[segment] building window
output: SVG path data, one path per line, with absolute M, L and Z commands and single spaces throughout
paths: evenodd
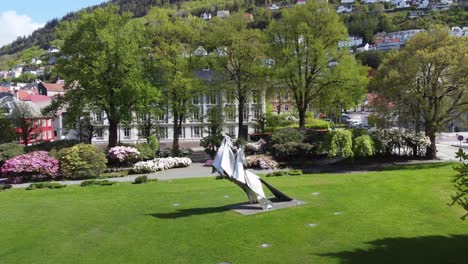
M 42 127 L 46 127 L 47 125 L 47 121 L 48 120 L 44 119 L 42 121 Z
M 226 109 L 226 121 L 230 122 L 234 122 L 236 117 L 235 110 L 236 109 Z
M 102 114 L 100 111 L 99 113 L 95 113 L 96 122 L 100 123 L 101 121 L 102 123 Z
M 127 127 L 123 129 L 124 133 L 124 138 L 130 138 L 131 130 L 131 129 Z
M 202 121 L 201 118 L 200 111 L 201 113 L 200 109 L 195 109 L 193 115 L 193 120 L 196 121 Z
M 200 101 L 199 103 L 199 97 L 197 96 L 193 98 L 192 99 L 192 104 L 195 105 L 199 105 Z
M 195 138 L 201 138 L 202 136 L 202 132 L 203 128 L 199 126 L 193 126 L 192 129 L 192 137 Z
M 48 121 L 48 126 L 51 127 L 52 127 L 52 121 L 50 118 Z
M 167 139 L 168 135 L 168 128 L 166 127 L 159 127 L 157 132 L 159 139 Z
M 257 91 L 252 91 L 252 103 L 254 103 L 254 104 L 258 103 L 258 95 Z
M 287 105 L 285 105 L 284 108 L 285 111 L 289 111 L 289 106 Z
M 157 121 L 163 121 L 164 119 L 164 114 L 157 114 L 159 115 L 155 115 L 157 116 L 155 117 Z
M 281 95 L 282 94 L 278 93 L 276 95 L 276 102 L 279 102 L 281 99 Z
M 217 97 L 215 93 L 214 92 L 207 95 L 207 104 L 211 104 L 213 105 L 217 104 Z
M 234 101 L 235 97 L 233 92 L 227 92 L 226 96 L 226 100 L 228 104 L 234 104 Z
M 248 120 L 249 116 L 249 110 L 247 109 L 246 108 L 243 112 L 243 116 L 244 120 Z
M 255 119 L 259 119 L 261 116 L 261 111 L 260 109 L 256 109 L 253 111 L 253 115 Z
M 101 129 L 96 129 L 95 134 L 96 134 L 96 138 L 102 139 L 103 137 L 103 130 Z
M 45 131 L 43 132 L 42 133 L 42 139 L 47 139 L 47 132 Z
M 289 93 L 286 93 L 284 96 L 285 101 L 288 101 L 289 99 Z
M 229 126 L 228 129 L 228 134 L 231 136 L 235 136 L 235 126 Z
M 180 131 L 179 136 L 181 138 L 185 138 L 185 127 L 182 127 Z
M 57 137 L 58 133 L 55 129 L 54 132 L 54 137 Z

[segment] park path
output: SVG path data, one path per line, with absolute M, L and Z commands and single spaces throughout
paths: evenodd
M 147 175 L 149 179 L 167 180 L 176 179 L 191 178 L 212 177 L 214 178 L 218 175 L 215 173 L 212 174 L 212 168 L 203 166 L 203 163 L 193 163 L 188 167 L 182 168 L 178 168 L 162 171 L 151 173 L 136 175 L 131 175 L 123 177 L 109 178 L 106 179 L 110 181 L 121 182 L 133 182 L 136 177 L 143 175 Z M 79 185 L 84 180 L 77 180 L 73 181 L 59 181 L 59 183 L 66 185 Z M 275 170 L 262 170 L 250 169 L 250 171 L 256 174 L 263 173 L 261 174 L 269 173 Z M 31 183 L 25 183 L 21 184 L 14 184 L 12 188 L 24 188 L 28 187 Z

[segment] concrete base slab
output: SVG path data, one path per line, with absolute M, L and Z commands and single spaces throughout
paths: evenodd
M 278 202 L 273 199 L 270 199 L 273 205 L 273 208 L 265 210 L 258 204 L 254 204 L 244 203 L 229 205 L 226 207 L 238 213 L 245 215 L 252 215 L 265 212 L 287 208 L 302 205 L 306 203 L 304 201 L 296 200 L 289 201 L 285 202 Z

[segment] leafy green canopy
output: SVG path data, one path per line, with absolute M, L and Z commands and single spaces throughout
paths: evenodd
M 270 56 L 274 58 L 277 77 L 291 90 L 299 115 L 299 123 L 301 128 L 305 127 L 305 113 L 312 104 L 316 106 L 352 101 L 356 101 L 362 97 L 367 81 L 367 70 L 356 62 L 348 52 L 337 50 L 338 41 L 343 40 L 347 37 L 347 31 L 336 12 L 325 1 L 309 1 L 303 6 L 296 6 L 288 10 L 283 11 L 282 18 L 271 23 L 268 31 L 271 45 Z
M 468 39 L 450 36 L 447 28 L 437 27 L 426 32 L 415 35 L 402 51 L 390 53 L 384 63 L 377 72 L 371 86 L 385 97 L 388 101 L 381 105 L 379 110 L 383 113 L 388 112 L 389 100 L 394 106 L 394 112 L 401 121 L 417 127 L 423 126 L 426 134 L 431 140 L 431 144 L 428 149 L 427 154 L 428 158 L 435 158 L 436 154 L 435 136 L 442 126 L 464 113 L 468 110 Z
M 57 65 L 58 71 L 65 79 L 67 92 L 64 98 L 57 100 L 62 100 L 62 106 L 66 104 L 69 112 L 79 116 L 84 109 L 89 108 L 99 109 L 106 113 L 109 123 L 109 146 L 115 146 L 117 142 L 117 127 L 120 122 L 132 120 L 132 112 L 142 98 L 154 98 L 156 90 L 144 78 L 142 63 L 142 58 L 144 54 L 141 29 L 143 25 L 131 20 L 132 15 L 128 13 L 119 15 L 118 7 L 111 5 L 102 9 L 98 9 L 92 13 L 83 12 L 76 23 L 67 22 L 62 24 L 58 32 L 63 41 L 61 49 L 63 56 Z

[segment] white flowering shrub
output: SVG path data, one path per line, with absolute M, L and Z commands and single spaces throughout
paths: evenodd
M 384 129 L 380 130 L 372 131 L 371 135 L 373 139 L 376 146 L 375 147 L 377 153 L 389 155 L 393 154 L 400 153 L 400 155 L 409 155 L 413 149 L 417 149 L 418 151 L 417 155 L 424 156 L 426 148 L 431 143 L 428 137 L 421 133 L 416 133 L 413 131 L 402 131 L 395 129 Z
M 158 158 L 153 160 L 147 161 L 142 161 L 135 164 L 132 170 L 133 173 L 148 173 L 165 170 L 173 168 L 187 167 L 191 165 L 192 163 L 191 159 L 183 157 L 170 157 L 166 158 Z
M 262 139 L 258 140 L 260 141 L 254 142 L 250 142 L 246 143 L 245 148 L 245 152 L 251 154 L 261 154 L 265 153 L 266 147 L 266 142 Z
M 254 156 L 250 156 L 246 157 L 246 161 L 248 169 L 249 168 L 253 168 L 270 169 L 274 169 L 278 167 L 278 164 L 272 157 L 264 155 L 252 155 Z

